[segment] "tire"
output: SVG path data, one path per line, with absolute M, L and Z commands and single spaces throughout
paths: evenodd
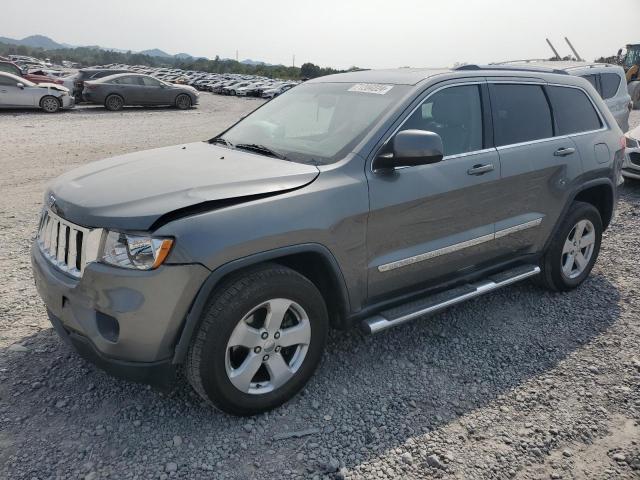
M 273 409 L 292 398 L 308 381 L 320 362 L 325 346 L 328 328 L 328 314 L 322 295 L 310 280 L 291 269 L 275 264 L 265 264 L 229 278 L 214 292 L 203 313 L 200 326 L 190 346 L 185 363 L 185 371 L 188 381 L 205 400 L 218 409 L 234 415 L 247 416 Z M 289 326 L 278 329 L 279 318 Z M 278 343 L 295 342 L 288 346 L 283 346 Z M 275 319 L 276 323 L 268 324 L 268 318 Z M 283 314 L 267 315 L 269 311 Z
M 59 100 L 55 97 L 50 95 L 45 95 L 40 101 L 40 105 L 41 109 L 47 113 L 54 113 L 58 112 L 61 108 L 61 104 Z
M 576 201 L 571 206 L 561 226 L 555 234 L 541 261 L 541 273 L 537 277 L 537 284 L 553 291 L 568 291 L 576 288 L 588 277 L 597 259 L 600 248 L 603 229 L 601 217 L 597 209 L 592 204 Z M 582 261 L 576 260 L 582 257 Z
M 123 109 L 125 103 L 123 98 L 119 95 L 115 94 L 111 94 L 106 97 L 104 105 L 107 110 L 114 111 L 119 111 Z
M 181 94 L 176 97 L 175 104 L 176 108 L 180 109 L 181 110 L 186 110 L 191 108 L 192 106 L 192 102 L 191 97 L 187 94 Z

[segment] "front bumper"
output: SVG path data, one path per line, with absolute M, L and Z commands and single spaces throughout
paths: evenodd
M 634 148 L 632 149 L 627 149 L 621 172 L 624 177 L 635 179 L 640 179 L 640 148 Z
M 34 242 L 31 253 L 33 272 L 37 289 L 48 309 L 51 318 L 55 318 L 69 335 L 79 351 L 94 350 L 93 361 L 100 366 L 108 362 L 129 364 L 133 363 L 154 364 L 172 361 L 174 347 L 191 303 L 200 287 L 211 272 L 201 265 L 165 265 L 153 271 L 128 270 L 99 263 L 91 263 L 86 266 L 82 278 L 76 279 L 58 270 L 41 252 L 38 243 Z M 79 342 L 84 342 L 84 347 L 78 348 Z
M 61 97 L 62 103 L 62 108 L 65 109 L 70 109 L 74 107 L 75 105 L 75 98 L 69 94 Z

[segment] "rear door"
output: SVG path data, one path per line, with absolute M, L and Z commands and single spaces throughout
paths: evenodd
M 496 243 L 505 256 L 517 255 L 539 251 L 562 211 L 572 187 L 572 183 L 583 171 L 579 152 L 574 142 L 569 136 L 559 135 L 543 83 L 523 83 L 495 81 L 490 83 L 494 136 L 502 168 L 499 188 L 495 192 L 495 206 L 500 217 L 496 222 Z
M 367 167 L 370 201 L 367 239 L 369 300 L 373 301 L 390 293 L 434 282 L 465 269 L 471 269 L 494 258 L 496 252 L 493 245 L 494 223 L 494 186 L 500 179 L 500 165 L 498 155 L 490 140 L 490 121 L 487 92 L 484 80 L 443 87 L 427 94 L 396 130 L 416 129 L 433 131 L 439 134 L 443 141 L 445 155 L 442 161 L 434 164 L 397 169 L 393 172 L 376 172 Z M 382 155 L 391 143 L 394 133 L 381 149 Z

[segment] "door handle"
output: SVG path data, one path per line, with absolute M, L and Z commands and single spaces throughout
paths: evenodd
M 471 168 L 467 170 L 467 174 L 472 175 L 481 175 L 490 172 L 494 170 L 494 165 L 492 164 L 478 164 L 476 165 L 475 165 Z
M 562 157 L 570 155 L 576 152 L 575 148 L 571 147 L 562 147 L 564 148 L 560 148 L 554 152 L 554 156 L 558 156 Z
M 7 90 L 0 90 L 0 93 L 7 93 Z

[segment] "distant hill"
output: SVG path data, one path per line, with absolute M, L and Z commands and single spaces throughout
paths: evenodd
M 138 53 L 154 57 L 171 58 L 173 56 L 164 51 L 156 48 L 152 49 L 145 50 L 138 52 Z
M 21 39 L 16 39 L 5 37 L 0 37 L 0 43 L 19 45 L 35 48 L 41 48 L 47 50 L 55 50 L 67 48 L 77 48 L 78 46 L 63 43 L 59 43 L 48 37 L 43 35 L 32 35 Z M 159 58 L 173 59 L 189 61 L 190 60 L 210 60 L 206 57 L 195 57 L 187 53 L 182 52 L 172 55 L 158 48 L 153 48 L 137 52 L 138 53 Z M 243 64 L 253 66 L 272 66 L 274 65 L 260 61 L 251 59 L 246 59 L 239 62 Z M 127 50 L 105 47 L 96 45 L 84 46 L 83 47 L 123 53 L 127 53 Z
M 0 37 L 0 42 L 5 43 L 17 45 L 21 45 L 30 47 L 35 48 L 41 48 L 49 50 L 55 50 L 69 47 L 69 45 L 61 44 L 55 41 L 48 37 L 41 35 L 33 35 L 20 39 L 14 39 L 6 37 Z

